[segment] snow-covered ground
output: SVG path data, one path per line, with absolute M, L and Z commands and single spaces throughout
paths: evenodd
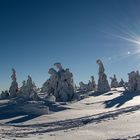
M 36 140 L 40 139 L 45 140 L 95 140 L 118 139 L 140 139 L 140 93 L 123 93 L 123 88 L 118 88 L 117 90 L 115 89 L 110 92 L 101 95 L 94 93 L 90 96 L 78 102 L 66 104 L 60 106 L 65 109 L 50 114 L 38 115 L 33 116 L 29 115 L 21 114 L 17 115 L 13 115 L 1 117 L 1 111 L 0 114 L 0 138 L 3 140 L 9 140 L 13 139 L 22 140 Z M 6 100 L 4 101 L 0 101 L 0 111 L 6 104 Z

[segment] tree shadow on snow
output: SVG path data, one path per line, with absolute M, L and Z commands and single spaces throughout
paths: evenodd
M 92 94 L 89 95 L 92 96 L 96 97 L 101 95 L 108 96 L 118 93 L 118 91 L 116 90 L 112 90 L 109 92 L 105 93 L 97 92 L 97 91 L 92 93 Z
M 7 118 L 8 120 L 9 121 L 5 123 L 8 124 L 12 124 L 25 122 L 33 119 L 42 115 L 54 112 L 62 111 L 63 110 L 68 109 L 68 108 L 61 106 L 55 104 L 50 102 L 46 102 L 46 104 L 41 108 L 42 107 L 35 105 L 37 106 L 31 105 L 31 106 L 27 104 L 23 103 L 19 104 L 13 104 L 9 103 L 5 104 L 0 104 L 0 120 L 4 120 L 4 122 Z M 47 112 L 48 110 L 47 110 L 49 107 L 49 111 L 49 112 Z M 45 110 L 46 109 L 46 112 L 43 110 Z
M 93 115 L 89 116 L 88 116 L 77 118 L 65 120 L 50 122 L 37 124 L 21 125 L 12 125 L 14 126 L 18 129 L 19 127 L 23 129 L 30 129 L 30 132 L 26 131 L 23 135 L 23 132 L 20 132 L 20 131 L 16 133 L 16 136 L 24 135 L 28 136 L 27 135 L 39 134 L 44 133 L 57 131 L 64 130 L 73 129 L 77 127 L 77 128 L 91 123 L 94 124 L 100 123 L 106 121 L 108 121 L 112 119 L 116 119 L 121 115 L 129 115 L 130 112 L 133 113 L 138 110 L 140 110 L 140 105 L 134 105 L 136 106 L 132 106 L 116 110 L 112 111 L 110 111 Z M 37 130 L 39 131 L 34 131 L 38 128 L 41 128 Z
M 123 92 L 121 95 L 113 99 L 105 101 L 103 104 L 105 104 L 106 109 L 107 108 L 110 108 L 114 106 L 118 107 L 117 108 L 121 106 L 127 102 L 133 99 L 134 97 L 139 96 L 140 96 L 140 92 Z
M 6 104 L 8 105 L 0 106 L 0 120 L 11 119 L 13 118 L 14 120 L 7 122 L 8 123 L 21 123 L 32 119 L 39 116 L 40 115 L 37 115 L 31 112 L 28 112 L 28 113 L 20 108 L 21 106 L 20 104 L 19 106 L 12 104 L 14 105 L 10 104 Z M 16 119 L 14 119 L 15 117 Z
M 111 92 L 108 93 L 103 95 L 108 96 L 113 95 L 113 93 Z
M 96 91 L 97 92 L 91 92 L 93 93 L 88 96 L 92 96 L 96 97 L 104 94 L 105 93 L 101 93 Z

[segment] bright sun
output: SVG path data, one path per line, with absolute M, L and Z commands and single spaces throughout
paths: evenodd
M 127 50 L 127 57 L 130 56 L 139 56 L 140 58 L 140 37 L 137 35 L 135 34 L 131 35 L 133 34 L 129 34 L 129 37 L 119 36 L 116 37 L 120 37 L 118 38 L 122 39 L 128 42 L 132 45 L 131 49 Z

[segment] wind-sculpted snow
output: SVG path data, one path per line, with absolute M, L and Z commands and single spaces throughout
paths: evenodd
M 116 119 L 121 115 L 126 115 L 124 114 L 131 115 L 129 114 L 136 112 L 134 111 L 140 110 L 140 105 L 136 105 L 136 106 L 127 107 L 125 108 L 116 110 L 98 114 L 90 116 L 87 116 L 79 118 L 66 120 L 58 121 L 47 123 L 38 124 L 26 125 L 13 125 L 13 127 L 12 129 L 7 131 L 8 130 L 0 130 L 1 135 L 5 135 L 9 137 L 23 137 L 30 136 L 36 134 L 36 135 L 39 134 L 44 133 L 57 131 L 70 129 L 77 128 L 81 127 L 90 123 L 94 124 L 101 123 L 104 121 L 108 121 L 112 119 L 112 120 Z M 8 124 L 6 125 L 6 124 L 2 126 L 5 127 L 3 126 L 8 126 Z
M 125 137 L 126 138 L 120 138 L 110 139 L 106 139 L 109 140 L 132 140 L 132 139 L 136 140 L 140 140 L 140 134 L 137 134 L 137 135 Z
M 77 140 L 103 140 L 107 139 L 110 140 L 121 139 L 119 140 L 126 139 L 134 139 L 139 138 L 139 126 L 140 106 L 139 102 L 140 98 L 139 93 L 135 94 L 131 93 L 123 93 L 123 90 L 119 89 L 114 89 L 114 90 L 104 94 L 92 93 L 92 95 L 77 102 L 71 103 L 52 103 L 52 104 L 48 102 L 46 105 L 49 106 L 50 114 L 40 113 L 40 114 L 36 111 L 32 111 L 31 112 L 32 108 L 26 110 L 27 107 L 32 106 L 38 110 L 36 106 L 44 105 L 42 102 L 38 103 L 34 102 L 30 103 L 26 106 L 17 106 L 14 104 L 10 106 L 8 100 L 4 102 L 0 100 L 0 137 L 3 140 L 7 140 L 16 139 L 23 140 L 24 137 L 28 140 L 32 139 L 35 140 L 40 139 L 47 140 L 45 139 L 53 140 L 57 139 L 58 140 L 72 140 L 70 139 Z M 26 109 L 21 111 L 21 107 Z M 119 102 L 121 105 L 117 106 Z
M 16 103 L 13 101 L 12 103 L 8 102 L 3 104 L 0 104 L 0 121 L 9 119 L 12 119 L 12 120 L 5 123 L 8 124 L 13 124 L 17 123 L 16 124 L 28 121 L 40 116 L 44 114 L 48 114 L 54 112 L 61 111 L 69 108 L 65 107 L 63 107 L 59 105 L 49 102 L 37 101 L 31 101 L 20 103 Z M 16 118 L 14 119 L 11 118 Z

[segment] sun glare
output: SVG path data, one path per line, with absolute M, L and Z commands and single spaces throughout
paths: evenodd
M 140 36 L 132 32 L 127 32 L 127 34 L 122 36 L 120 35 L 115 35 L 115 37 L 116 37 L 123 40 L 127 42 L 129 42 L 129 43 L 131 47 L 127 49 L 123 55 L 124 59 L 126 57 L 134 56 L 140 58 Z

